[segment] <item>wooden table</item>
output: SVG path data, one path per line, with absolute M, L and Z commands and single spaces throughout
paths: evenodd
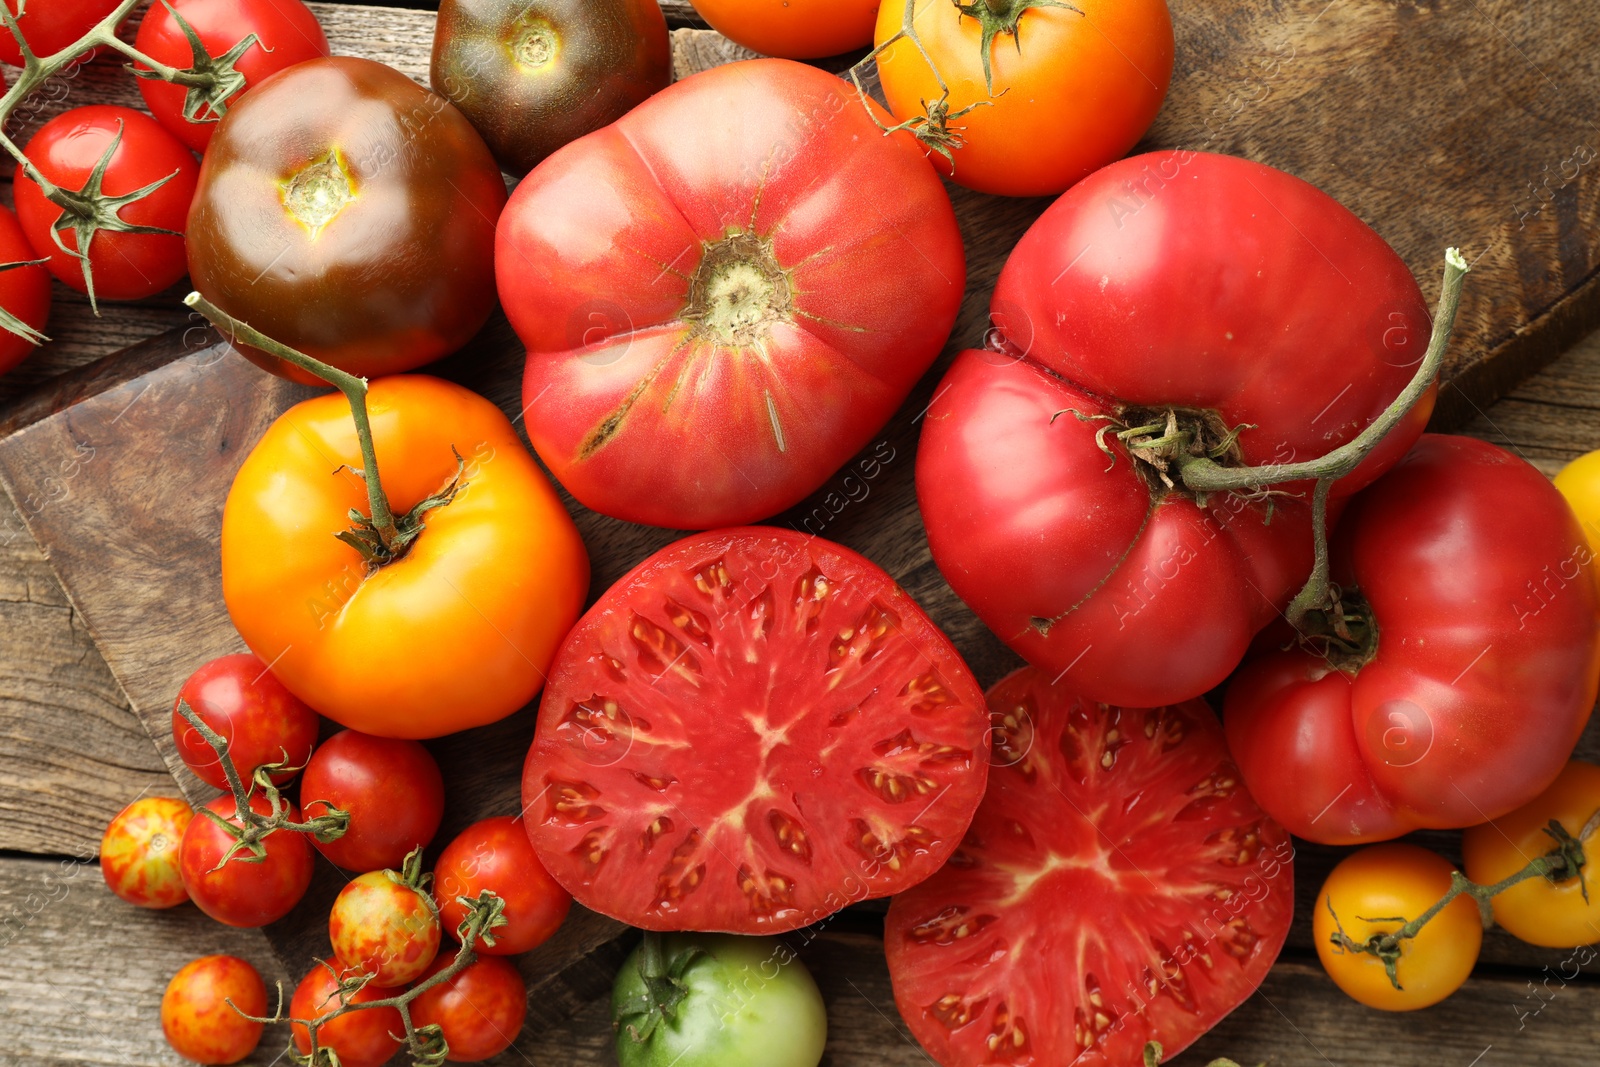
M 173 971 L 198 954 L 227 951 L 252 959 L 268 978 L 286 980 L 261 933 L 224 929 L 189 907 L 149 914 L 121 903 L 104 888 L 94 854 L 106 820 L 135 797 L 177 789 L 11 502 L 0 495 L 0 942 L 7 966 L 0 970 L 0 1064 L 169 1064 L 177 1061 L 160 1036 L 159 994 Z M 1480 970 L 1462 992 L 1434 1009 L 1402 1017 L 1364 1011 L 1338 993 L 1322 974 L 1310 949 L 1308 902 L 1332 855 L 1309 849 L 1301 866 L 1299 917 L 1285 953 L 1261 991 L 1178 1063 L 1196 1065 L 1224 1053 L 1246 1063 L 1420 1065 L 1455 1067 L 1594 1062 L 1600 1041 L 1600 968 L 1591 961 L 1575 979 L 1570 953 L 1531 949 L 1496 931 L 1487 936 Z M 1595 333 L 1466 423 L 1465 431 L 1513 448 L 1547 472 L 1600 444 L 1600 335 Z M 895 1013 L 883 967 L 860 968 L 880 930 L 878 914 L 868 909 L 843 912 L 809 958 L 828 999 L 832 1032 L 829 1063 L 928 1064 Z M 80 298 L 58 285 L 53 348 L 0 382 L 0 421 L 24 391 L 63 371 L 183 322 L 173 292 L 90 319 Z M 565 1065 L 612 1063 L 604 1000 L 597 997 L 566 1023 L 522 1038 L 499 1062 Z M 1570 324 L 1597 321 L 1593 289 L 1578 285 L 1587 303 L 1564 311 Z M 284 1034 L 270 1032 L 251 1063 L 270 1063 L 282 1049 Z M 388 29 L 375 23 L 365 52 L 383 59 Z M 665 3 L 677 26 L 692 25 L 686 4 Z M 716 49 L 724 46 L 710 36 L 681 39 L 682 47 Z M 1600 759 L 1600 730 L 1591 729 L 1581 751 Z M 1401 2 L 1421 15 L 1455 4 Z M 1451 852 L 1455 835 L 1430 835 L 1425 842 Z M 1584 63 L 1598 52 L 1591 32 Z M 407 0 L 394 6 L 427 7 L 427 0 Z

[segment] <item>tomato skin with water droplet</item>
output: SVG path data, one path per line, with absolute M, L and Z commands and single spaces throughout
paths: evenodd
M 645 929 L 777 933 L 814 922 L 855 901 L 900 892 L 938 869 L 965 831 L 987 781 L 987 714 L 976 682 L 949 641 L 882 569 L 845 548 L 788 530 L 754 527 L 696 535 L 666 547 L 623 578 L 580 620 L 555 659 L 522 783 L 528 833 L 545 867 L 581 904 Z
M 996 745 L 989 789 L 964 840 L 941 872 L 892 901 L 886 922 L 886 950 L 897 1006 L 920 1042 L 943 1067 L 990 1064 L 1097 1067 L 1138 1064 L 1146 1041 L 1160 1041 L 1170 1055 L 1182 1050 L 1253 993 L 1270 968 L 1286 937 L 1293 909 L 1293 850 L 1287 833 L 1263 813 L 1244 789 L 1214 714 L 1199 700 L 1160 709 L 1125 709 L 1083 702 L 1032 667 L 1003 678 L 988 694 Z

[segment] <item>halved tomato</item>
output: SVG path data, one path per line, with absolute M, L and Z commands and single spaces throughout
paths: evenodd
M 788 931 L 818 920 L 855 901 L 900 892 L 937 870 L 964 834 L 987 781 L 986 713 L 981 690 L 951 643 L 883 570 L 846 548 L 787 530 L 753 527 L 699 534 L 664 548 L 616 583 L 578 623 L 559 652 L 550 674 L 522 784 L 528 832 L 544 866 L 581 904 L 641 928 L 746 933 Z
M 1214 714 L 1200 700 L 1144 711 L 1083 702 L 1032 667 L 997 682 L 987 696 L 997 731 L 990 787 L 966 837 L 943 870 L 891 903 L 886 923 L 886 950 L 897 1006 L 919 1040 L 943 1067 L 993 1064 L 1098 1066 L 1139 1064 L 1145 1042 L 1158 1041 L 1171 1056 L 1190 1044 L 1256 990 L 1284 943 L 1293 910 L 1293 851 L 1288 834 L 1261 811 L 1243 787 Z

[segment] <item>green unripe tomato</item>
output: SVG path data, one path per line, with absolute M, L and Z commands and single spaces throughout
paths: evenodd
M 818 1067 L 826 1043 L 827 1023 L 823 1001 L 813 978 L 791 950 L 779 939 L 717 934 L 650 934 L 625 962 L 613 987 L 612 1012 L 620 1067 L 745 1067 L 759 1062 L 764 1067 Z

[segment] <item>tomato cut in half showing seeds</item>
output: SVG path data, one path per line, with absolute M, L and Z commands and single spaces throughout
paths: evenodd
M 964 840 L 943 870 L 892 902 L 886 922 L 886 950 L 897 1006 L 918 1039 L 943 1067 L 989 1064 L 1095 1067 L 1135 1067 L 1147 1041 L 1159 1041 L 1170 1056 L 1189 1045 L 1256 990 L 1283 946 L 1293 910 L 1292 848 L 1288 834 L 1262 812 L 1242 786 L 1215 716 L 1201 700 L 1145 711 L 1088 703 L 1049 683 L 1049 675 L 1027 667 L 1004 678 L 987 694 L 996 732 L 990 787 Z
M 881 568 L 837 544 L 786 530 L 752 527 L 699 534 L 666 547 L 616 583 L 578 623 L 555 658 L 522 782 L 528 832 L 544 866 L 581 904 L 640 928 L 744 933 L 785 931 L 812 923 L 857 900 L 900 892 L 937 871 L 964 834 L 987 782 L 987 716 L 981 690 L 952 644 Z

